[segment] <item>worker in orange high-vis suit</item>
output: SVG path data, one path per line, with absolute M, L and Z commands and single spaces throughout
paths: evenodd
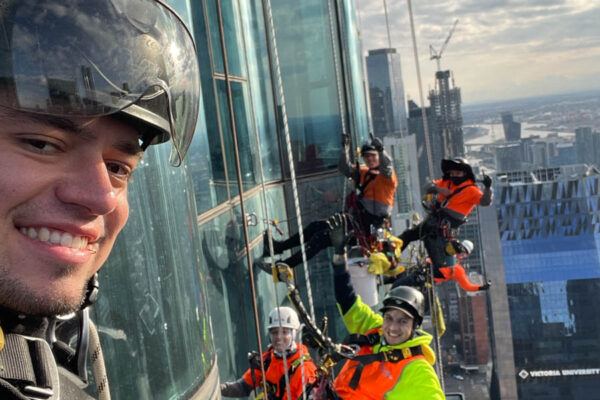
M 445 248 L 450 240 L 457 235 L 459 227 L 466 221 L 469 214 L 476 205 L 487 206 L 492 203 L 493 195 L 491 178 L 484 174 L 483 179 L 484 188 L 483 193 L 475 183 L 475 177 L 471 167 L 465 159 L 461 158 L 443 159 L 440 165 L 444 176 L 440 179 L 426 184 L 424 188 L 425 195 L 423 203 L 428 213 L 423 222 L 403 232 L 399 237 L 403 241 L 402 250 L 411 242 L 417 240 L 423 240 L 427 252 L 434 266 L 438 268 L 446 266 L 446 257 Z
M 376 229 L 385 226 L 393 208 L 395 190 L 397 186 L 397 179 L 393 167 L 393 160 L 384 149 L 381 139 L 374 137 L 360 148 L 365 165 L 353 165 L 350 161 L 350 140 L 345 136 L 344 141 L 344 150 L 339 159 L 338 170 L 344 175 L 354 179 L 358 191 L 349 196 L 348 212 L 357 222 L 361 232 L 354 234 L 368 236 L 372 228 Z M 328 236 L 327 219 L 312 222 L 304 228 L 303 233 L 305 244 L 305 252 L 307 260 L 332 244 Z M 284 251 L 301 245 L 298 233 L 283 241 L 272 240 L 274 254 L 280 254 Z M 281 261 L 293 268 L 302 262 L 302 253 L 298 251 L 286 259 Z M 270 251 L 267 233 L 265 231 L 264 242 L 264 256 L 270 256 Z M 254 264 L 263 270 L 270 271 L 268 265 L 259 261 Z
M 346 400 L 422 400 L 443 400 L 444 396 L 437 376 L 433 368 L 435 355 L 430 345 L 432 336 L 419 328 L 424 316 L 425 300 L 423 294 L 417 289 L 406 286 L 400 286 L 393 289 L 385 296 L 381 310 L 383 316 L 374 311 L 356 295 L 346 263 L 345 245 L 347 241 L 346 220 L 341 214 L 337 214 L 328 220 L 334 253 L 333 261 L 335 297 L 344 322 L 350 334 L 345 343 L 359 345 L 360 349 L 356 357 L 347 361 L 334 382 L 335 391 L 340 398 Z
M 316 380 L 316 368 L 305 345 L 295 342 L 294 339 L 300 327 L 300 323 L 296 312 L 291 307 L 277 307 L 270 312 L 268 326 L 271 343 L 268 350 L 262 354 L 266 383 L 268 394 L 264 397 L 270 400 L 295 400 L 302 397 L 304 390 Z M 242 378 L 234 382 L 228 382 L 221 385 L 221 395 L 225 397 L 247 397 L 254 389 L 263 387 L 260 357 L 257 353 L 250 360 L 250 369 L 245 372 Z
M 450 280 L 455 280 L 464 291 L 474 292 L 488 290 L 491 285 L 491 280 L 481 285 L 471 282 L 468 277 L 464 268 L 460 263 L 464 258 L 468 257 L 474 248 L 473 243 L 469 240 L 463 240 L 461 241 L 455 240 L 446 245 L 446 266 L 438 268 L 434 268 L 434 280 L 436 284 Z M 395 280 L 392 287 L 403 286 L 422 287 L 428 280 L 428 270 L 419 270 L 407 275 L 403 274 L 399 275 Z

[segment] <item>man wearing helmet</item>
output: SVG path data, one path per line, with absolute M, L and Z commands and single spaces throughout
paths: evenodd
M 305 388 L 316 380 L 316 368 L 305 346 L 294 341 L 300 327 L 300 323 L 296 312 L 291 307 L 276 307 L 270 312 L 268 327 L 271 343 L 268 350 L 262 354 L 262 364 L 264 368 L 266 385 L 268 392 L 266 398 L 284 400 L 301 398 Z M 248 397 L 253 389 L 262 386 L 262 377 L 261 358 L 254 352 L 249 355 L 250 368 L 244 373 L 243 377 L 234 382 L 229 382 L 221 384 L 221 395 L 227 397 Z
M 469 240 L 452 240 L 446 247 L 446 262 L 444 267 L 434 268 L 434 280 L 436 284 L 450 280 L 455 280 L 464 291 L 474 292 L 488 290 L 491 285 L 491 280 L 481 285 L 471 282 L 468 277 L 464 268 L 460 263 L 464 258 L 468 257 L 474 248 L 473 243 Z M 426 270 L 420 269 L 409 274 L 400 274 L 394 281 L 392 287 L 403 286 L 422 287 L 428 280 L 429 266 L 427 263 Z
M 194 44 L 186 27 L 175 13 L 161 3 L 148 0 L 95 1 L 73 0 L 67 5 L 57 0 L 9 0 L 0 7 L 0 125 L 0 233 L 0 364 L 0 399 L 29 399 L 88 398 L 84 391 L 79 360 L 86 357 L 87 322 L 82 322 L 77 351 L 56 340 L 54 328 L 60 322 L 56 316 L 77 312 L 81 319 L 87 321 L 87 306 L 95 299 L 97 288 L 94 277 L 109 255 L 115 240 L 128 219 L 127 185 L 144 151 L 150 145 L 171 140 L 173 144 L 173 163 L 180 163 L 187 150 L 196 123 L 199 100 L 199 77 Z M 186 61 L 177 61 L 161 49 L 177 46 Z
M 356 295 L 346 264 L 345 244 L 347 240 L 345 218 L 339 213 L 328 220 L 334 253 L 333 263 L 334 273 L 335 296 L 345 324 L 351 334 L 350 343 L 361 345 L 357 357 L 346 362 L 335 381 L 335 390 L 342 399 L 383 399 L 387 400 L 406 399 L 445 399 L 439 381 L 432 366 L 435 361 L 435 354 L 429 345 L 432 339 L 431 335 L 419 329 L 424 313 L 424 295 L 413 287 L 399 286 L 393 289 L 385 296 L 381 310 L 383 316 L 375 312 Z
M 348 211 L 356 221 L 360 231 L 355 233 L 364 237 L 369 236 L 372 227 L 376 229 L 385 225 L 392 211 L 397 180 L 393 167 L 393 161 L 384 149 L 383 144 L 379 138 L 373 137 L 361 147 L 361 154 L 364 160 L 365 165 L 353 165 L 350 161 L 350 140 L 346 135 L 343 142 L 344 149 L 339 159 L 338 170 L 344 175 L 354 180 L 356 185 L 356 193 L 352 193 L 347 200 Z M 307 259 L 311 258 L 323 249 L 330 246 L 331 242 L 328 236 L 327 220 L 320 220 L 309 223 L 303 231 L 304 238 L 306 242 L 305 251 Z M 274 254 L 280 254 L 284 251 L 300 245 L 299 233 L 283 241 L 272 240 Z M 282 262 L 293 268 L 302 262 L 302 255 L 300 250 Z M 267 232 L 265 233 L 264 242 L 264 255 L 269 255 L 270 251 Z M 265 269 L 265 263 L 257 263 L 260 268 Z
M 471 167 L 464 158 L 442 159 L 441 166 L 443 178 L 425 185 L 424 191 L 431 200 L 426 207 L 428 214 L 423 222 L 412 228 L 406 230 L 398 237 L 403 241 L 402 250 L 411 242 L 419 239 L 423 240 L 425 247 L 434 266 L 438 268 L 445 266 L 445 248 L 448 243 L 457 232 L 459 227 L 464 223 L 475 205 L 487 206 L 492 203 L 493 193 L 491 189 L 492 181 L 489 176 L 483 174 L 483 182 L 484 188 L 483 193 L 475 184 L 475 177 Z

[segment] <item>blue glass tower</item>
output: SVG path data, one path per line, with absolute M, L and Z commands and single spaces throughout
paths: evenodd
M 592 302 L 600 287 L 600 175 L 596 169 L 581 165 L 504 173 L 498 175 L 496 200 L 508 294 L 519 399 L 584 398 L 600 398 L 600 344 L 597 333 L 600 326 L 600 309 Z

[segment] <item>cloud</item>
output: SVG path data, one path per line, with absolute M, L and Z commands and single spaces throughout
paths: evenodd
M 600 2 L 583 0 L 457 0 L 452 2 L 440 0 L 421 0 L 412 2 L 420 65 L 424 88 L 432 86 L 436 64 L 429 59 L 429 46 L 440 49 L 455 19 L 460 19 L 456 29 L 442 56 L 441 66 L 454 72 L 456 84 L 461 87 L 466 102 L 473 102 L 527 96 L 532 92 L 581 90 L 600 86 L 600 80 L 594 79 L 600 59 L 600 36 L 597 31 L 600 18 Z M 396 47 L 401 55 L 405 92 L 413 98 L 418 98 L 413 48 L 406 1 L 392 3 L 388 2 L 392 47 Z M 387 47 L 388 41 L 382 2 L 361 0 L 356 3 L 359 8 L 360 24 L 364 49 Z M 573 77 L 573 65 L 579 75 Z

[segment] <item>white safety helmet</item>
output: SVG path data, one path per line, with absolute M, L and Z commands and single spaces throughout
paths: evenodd
M 288 307 L 276 307 L 269 313 L 268 329 L 279 327 L 288 328 L 292 329 L 296 331 L 300 328 L 300 324 L 298 316 L 296 312 L 292 308 Z
M 468 240 L 463 240 L 462 239 L 461 244 L 464 249 L 466 254 L 469 255 L 471 254 L 474 248 L 474 245 L 472 241 Z

